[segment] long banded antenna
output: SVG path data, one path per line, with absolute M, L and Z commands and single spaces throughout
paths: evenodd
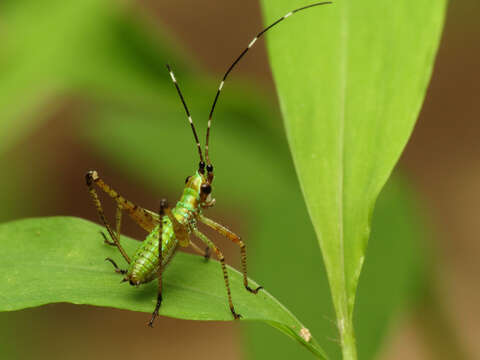
M 242 58 L 263 34 L 276 25 L 285 19 L 297 12 L 313 7 L 333 3 L 330 1 L 316 3 L 293 10 L 288 13 L 267 27 L 257 34 L 243 51 L 230 66 L 224 75 L 218 89 L 215 97 L 210 111 L 206 136 L 205 155 L 207 164 L 211 164 L 208 153 L 209 139 L 211 123 L 213 113 L 221 91 L 228 76 L 232 70 Z
M 172 80 L 174 84 L 182 102 L 188 118 L 188 120 L 191 126 L 196 143 L 201 162 L 203 163 L 203 156 L 201 146 L 194 126 L 193 121 L 185 101 L 172 70 L 171 69 L 168 63 L 166 66 L 168 70 Z

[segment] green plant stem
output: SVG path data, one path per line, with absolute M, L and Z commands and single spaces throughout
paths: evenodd
M 339 320 L 339 328 L 341 343 L 342 350 L 343 360 L 357 360 L 357 355 L 356 344 L 354 331 L 353 322 L 351 317 L 349 317 L 344 321 Z

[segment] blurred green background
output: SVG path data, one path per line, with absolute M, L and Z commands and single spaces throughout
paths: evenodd
M 160 197 L 178 198 L 186 176 L 195 170 L 198 160 L 191 132 L 164 65 L 171 63 L 203 139 L 208 111 L 223 71 L 262 25 L 259 4 L 254 0 L 239 2 L 152 1 L 86 0 L 78 3 L 55 0 L 3 0 L 0 4 L 0 148 L 2 221 L 32 216 L 72 215 L 98 221 L 84 185 L 84 172 L 96 168 L 108 182 L 128 198 L 149 209 L 156 209 Z M 477 340 L 480 294 L 478 257 L 480 250 L 476 236 L 480 183 L 478 106 L 480 49 L 477 0 L 451 3 L 433 78 L 421 116 L 393 181 L 388 184 L 377 204 L 365 268 L 360 280 L 356 318 L 357 340 L 361 359 L 430 359 L 475 358 L 480 352 Z M 319 249 L 300 193 L 282 127 L 264 44 L 260 43 L 232 75 L 216 111 L 212 132 L 211 155 L 217 172 L 213 190 L 218 203 L 210 215 L 242 235 L 247 244 L 250 276 L 262 284 L 304 322 L 333 358 L 338 358 L 336 327 Z M 145 327 L 145 314 L 94 307 L 59 304 L 0 315 L 0 357 L 7 359 L 85 359 L 146 357 L 235 359 L 250 358 L 311 358 L 311 354 L 265 325 L 196 322 L 162 318 L 153 331 Z M 238 268 L 240 256 L 236 247 L 217 237 L 229 263 Z M 139 238 L 145 235 L 126 220 L 125 233 Z M 113 215 L 113 204 L 105 210 Z

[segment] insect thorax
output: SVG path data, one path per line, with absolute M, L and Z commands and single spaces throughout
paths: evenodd
M 183 224 L 187 223 L 192 214 L 198 213 L 200 209 L 200 197 L 201 185 L 206 181 L 203 175 L 197 171 L 194 175 L 188 178 L 183 191 L 182 195 L 180 199 L 173 210 L 178 221 Z

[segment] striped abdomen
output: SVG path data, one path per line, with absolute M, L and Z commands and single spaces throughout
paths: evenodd
M 137 285 L 151 281 L 156 277 L 159 264 L 158 248 L 159 242 L 159 224 L 153 230 L 146 238 L 137 250 L 128 269 L 126 279 L 129 280 L 132 285 Z M 177 246 L 178 242 L 174 235 L 172 223 L 168 217 L 164 215 L 162 230 L 162 266 L 166 265 L 174 253 Z
M 200 197 L 200 187 L 203 181 L 202 175 L 198 171 L 195 175 L 191 176 L 187 182 L 180 200 L 172 210 L 172 214 L 177 221 L 174 225 L 168 217 L 164 216 L 162 220 L 162 268 L 166 265 L 173 255 L 178 245 L 185 246 L 189 246 L 189 227 L 195 219 L 198 214 Z M 132 284 L 136 285 L 149 282 L 156 277 L 159 264 L 158 250 L 159 234 L 159 226 L 157 225 L 146 238 L 137 250 L 132 260 L 125 278 Z M 178 239 L 175 234 L 179 237 Z

